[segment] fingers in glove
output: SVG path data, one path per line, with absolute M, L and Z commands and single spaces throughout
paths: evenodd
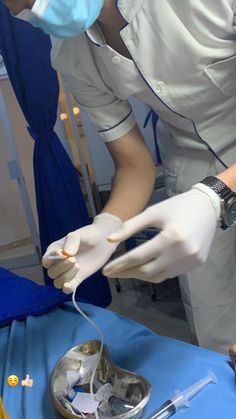
M 64 274 L 75 266 L 76 262 L 76 258 L 74 258 L 70 257 L 72 258 L 65 258 L 64 260 L 58 261 L 51 266 L 48 270 L 48 274 L 50 278 L 55 279 L 60 276 Z
M 139 268 L 137 269 L 131 269 L 120 273 L 116 276 L 113 277 L 115 278 L 124 279 L 133 278 L 147 282 L 152 283 L 160 283 L 164 281 L 169 278 L 168 272 L 166 271 L 162 271 L 153 275 L 147 273 L 146 269 Z
M 74 279 L 69 282 L 64 283 L 63 287 L 63 291 L 65 294 L 69 294 L 73 292 L 83 281 L 80 277 L 80 275 L 79 273 L 73 278 Z
M 133 278 L 148 281 L 150 277 L 151 279 L 156 273 L 156 267 L 157 263 L 156 259 L 153 260 L 143 265 L 137 266 L 124 270 L 122 270 L 113 276 L 113 274 L 109 275 L 112 278 L 117 278 L 115 277 L 122 278 Z
M 149 216 L 150 212 L 148 209 L 146 210 L 140 214 L 132 218 L 128 221 L 124 223 L 122 228 L 108 237 L 108 241 L 113 242 L 120 242 L 125 240 L 132 236 L 136 233 L 140 231 L 145 228 L 152 227 L 154 222 L 156 221 L 154 216 L 153 215 Z
M 159 257 L 167 252 L 169 246 L 171 242 L 171 237 L 167 231 L 162 231 L 164 232 L 159 233 L 156 237 L 134 249 L 123 256 L 118 258 L 107 265 L 104 269 L 104 274 L 112 277 L 119 274 L 119 272 L 129 269 L 133 267 L 142 265 L 155 258 Z M 163 266 L 159 271 L 164 269 Z
M 63 249 L 60 245 L 60 247 L 50 250 L 50 248 L 47 250 L 42 259 L 42 263 L 43 267 L 47 269 L 55 263 L 59 261 L 51 259 L 50 261 L 49 257 L 52 256 L 63 256 Z
M 66 235 L 63 251 L 64 253 L 71 256 L 75 256 L 78 252 L 80 244 L 80 236 L 77 231 L 69 233 L 67 236 Z
M 148 277 L 145 278 L 145 280 L 156 283 L 162 282 L 167 279 L 171 279 L 185 274 L 193 269 L 191 265 L 188 260 L 184 259 L 176 260 L 174 256 L 174 247 L 169 255 L 163 254 L 156 260 L 154 266 L 149 268 L 152 268 L 153 278 L 151 276 L 149 270 Z M 171 254 L 174 257 L 170 257 Z
M 121 271 L 118 273 L 113 275 L 112 273 L 109 277 L 114 278 L 118 278 L 122 279 L 129 278 L 133 278 L 146 281 L 147 282 L 155 283 L 159 283 L 165 281 L 166 279 L 170 279 L 175 277 L 183 273 L 180 266 L 178 270 L 175 265 L 172 266 L 167 263 L 165 258 L 162 255 L 159 259 L 154 259 L 148 263 L 141 266 L 137 266 L 133 268 L 126 270 Z
M 153 239 L 135 249 L 123 256 L 113 261 L 107 265 L 104 269 L 104 274 L 111 277 L 119 276 L 120 271 L 125 271 L 133 267 L 141 265 L 155 258 L 158 258 L 158 263 L 157 272 L 164 271 L 173 263 L 173 259 L 175 259 L 176 255 L 175 249 L 179 248 L 182 252 L 182 243 L 183 239 L 180 233 L 176 230 L 175 226 L 170 225 Z
M 54 286 L 59 289 L 61 289 L 63 288 L 65 283 L 69 283 L 75 278 L 79 271 L 79 265 L 76 263 L 74 267 L 68 271 L 58 276 L 54 281 Z
M 117 274 L 122 271 L 138 266 L 142 265 L 155 258 L 158 257 L 158 253 L 156 243 L 158 238 L 156 237 L 145 243 L 130 251 L 126 254 L 109 263 L 104 269 L 104 274 L 109 276 L 114 274 L 112 273 Z

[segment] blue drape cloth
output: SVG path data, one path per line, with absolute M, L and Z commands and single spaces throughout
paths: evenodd
M 29 131 L 35 141 L 34 156 L 34 171 L 36 195 L 39 223 L 41 246 L 42 254 L 50 243 L 61 238 L 70 232 L 89 223 L 89 218 L 84 201 L 77 174 L 68 156 L 54 131 L 54 126 L 56 121 L 59 90 L 57 75 L 50 65 L 50 53 L 51 45 L 49 37 L 39 30 L 26 23 L 12 17 L 0 0 L 0 49 L 15 93 L 22 110 L 29 125 Z M 89 302 L 105 307 L 110 303 L 111 297 L 108 283 L 101 273 L 97 273 L 82 284 L 79 290 L 79 296 Z M 51 280 L 46 276 L 46 284 L 51 285 Z
M 15 320 L 23 320 L 28 316 L 38 316 L 46 313 L 59 306 L 63 303 L 70 300 L 70 296 L 63 293 L 62 291 L 50 286 L 41 286 L 26 278 L 18 276 L 0 267 L 0 328 L 11 324 Z
M 152 386 L 152 395 L 143 415 L 143 419 L 164 402 L 174 396 L 176 390 L 183 390 L 207 375 L 209 371 L 213 371 L 218 379 L 217 384 L 210 384 L 190 401 L 190 407 L 181 409 L 173 418 L 178 419 L 236 419 L 236 393 L 234 372 L 228 364 L 228 357 L 224 355 L 193 346 L 179 341 L 156 335 L 145 327 L 109 311 L 89 305 L 80 303 L 80 307 L 85 311 L 88 316 L 102 328 L 113 362 L 120 367 L 141 374 L 149 380 Z M 56 363 L 69 349 L 90 339 L 98 339 L 96 331 L 76 312 L 71 303 L 65 303 L 60 307 L 40 317 L 29 317 L 23 322 L 14 321 L 11 326 L 0 329 L 0 393 L 9 416 L 12 419 L 58 419 L 51 403 L 49 389 L 49 381 L 51 373 Z M 24 388 L 19 385 L 13 389 L 7 383 L 7 377 L 12 374 L 18 375 L 19 380 L 25 379 L 27 373 L 34 381 L 33 388 Z

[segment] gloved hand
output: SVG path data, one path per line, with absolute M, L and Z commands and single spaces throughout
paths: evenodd
M 64 238 L 53 243 L 49 246 L 42 260 L 43 266 L 48 269 L 48 274 L 54 281 L 55 288 L 62 288 L 65 293 L 70 293 L 84 280 L 100 269 L 106 263 L 117 247 L 117 243 L 110 243 L 106 240 L 108 235 L 116 231 L 122 227 L 122 223 L 120 219 L 108 213 L 103 213 L 95 217 L 92 224 L 79 229 L 69 234 Z M 63 253 L 69 256 L 62 260 L 50 260 L 50 256 L 62 255 Z
M 155 227 L 162 230 L 159 234 L 144 244 L 113 261 L 106 266 L 103 270 L 104 274 L 110 277 L 129 278 L 135 278 L 155 283 L 161 282 L 168 278 L 172 278 L 179 275 L 184 274 L 200 265 L 206 261 L 215 234 L 217 223 L 220 213 L 220 199 L 216 193 L 205 185 L 197 184 L 189 191 L 176 196 L 148 208 L 142 213 L 124 223 L 122 229 L 109 237 L 108 240 L 114 243 L 125 240 L 142 229 L 150 227 Z

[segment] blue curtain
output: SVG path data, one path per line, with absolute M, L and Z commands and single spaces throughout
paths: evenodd
M 54 126 L 56 121 L 59 90 L 57 75 L 50 65 L 50 55 L 51 45 L 49 37 L 43 34 L 41 30 L 34 28 L 27 23 L 12 17 L 0 0 L 0 49 L 15 93 L 21 108 L 29 125 L 28 129 L 35 142 L 34 151 L 34 167 L 35 185 L 42 255 L 50 243 L 61 238 L 70 232 L 83 226 L 90 222 L 81 190 L 77 173 L 54 130 Z M 107 281 L 101 273 L 97 273 L 82 284 L 78 292 L 79 298 L 94 304 L 105 307 L 111 302 L 111 296 Z M 45 271 L 45 281 L 48 286 L 52 281 L 47 276 Z

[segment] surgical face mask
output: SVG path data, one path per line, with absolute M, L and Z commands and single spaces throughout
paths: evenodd
M 34 26 L 42 29 L 47 34 L 60 38 L 75 37 L 86 31 L 96 20 L 99 16 L 105 0 L 36 0 L 32 10 L 24 11 L 17 16 L 18 18 L 29 21 Z

